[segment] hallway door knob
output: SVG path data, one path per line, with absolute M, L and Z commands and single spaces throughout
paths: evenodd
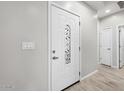
M 107 50 L 111 50 L 111 48 L 107 48 Z
M 59 57 L 55 57 L 55 55 L 52 59 L 54 60 L 59 59 Z

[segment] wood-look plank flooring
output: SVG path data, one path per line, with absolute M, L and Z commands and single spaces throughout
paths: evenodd
M 97 72 L 93 75 L 89 77 L 74 85 L 65 90 L 66 91 L 124 91 L 124 67 L 120 69 L 114 69 L 110 67 L 102 65 L 101 65 L 99 66 L 98 67 L 98 72 Z

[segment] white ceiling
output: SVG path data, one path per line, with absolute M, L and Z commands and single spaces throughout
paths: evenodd
M 100 18 L 110 15 L 119 11 L 122 11 L 124 9 L 120 9 L 118 5 L 117 4 L 118 1 L 84 1 L 94 9 L 97 10 L 98 17 Z M 111 10 L 110 11 L 109 13 L 104 12 L 107 10 Z
M 99 10 L 107 6 L 117 3 L 119 1 L 85 1 L 86 3 L 92 7 L 97 10 Z
M 86 3 L 96 10 L 98 10 L 104 7 L 104 2 L 102 1 L 85 1 Z

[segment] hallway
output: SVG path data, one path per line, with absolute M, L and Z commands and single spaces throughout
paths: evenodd
M 97 72 L 93 75 L 83 80 L 79 83 L 78 83 L 67 89 L 67 91 L 124 91 L 124 86 L 123 88 L 124 84 L 124 68 L 120 69 L 113 69 L 109 67 L 103 65 L 99 65 L 101 66 L 98 66 L 98 72 Z

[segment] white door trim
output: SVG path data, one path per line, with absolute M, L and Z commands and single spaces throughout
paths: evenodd
M 120 45 L 119 38 L 119 29 L 117 29 L 121 26 L 124 26 L 124 24 L 120 24 L 116 26 L 116 30 L 117 34 L 116 32 L 117 36 L 116 35 L 117 39 L 117 42 L 116 40 L 117 44 L 117 68 L 119 69 L 120 68 L 119 65 L 119 58 L 120 60 L 119 53 L 119 43 Z
M 68 12 L 79 17 L 79 22 L 80 20 L 80 16 L 76 14 L 71 11 L 69 11 L 65 9 L 59 5 L 51 1 L 48 1 L 48 8 L 47 6 L 48 10 L 48 29 L 47 27 L 48 31 L 48 90 L 51 91 L 52 89 L 52 85 L 51 80 L 52 82 L 51 77 L 51 60 L 52 62 L 51 57 L 52 59 L 51 50 L 51 39 L 52 41 L 51 36 L 51 6 L 54 6 Z M 79 52 L 79 66 L 80 68 L 79 69 L 81 74 L 81 67 L 80 54 L 82 52 Z M 80 46 L 80 25 L 79 27 L 79 48 Z M 81 76 L 80 74 L 80 78 L 81 80 Z
M 48 4 L 48 8 L 47 6 L 48 12 L 47 10 L 48 14 L 47 12 L 48 18 L 48 29 L 47 27 L 48 31 L 48 90 L 50 91 L 52 89 L 51 86 L 51 77 L 50 79 L 51 73 L 51 24 L 50 26 L 51 20 L 51 2 L 46 3 Z
M 110 64 L 112 64 L 110 66 L 113 67 L 113 45 L 111 46 L 112 55 L 111 55 L 111 63 Z M 102 29 L 103 31 L 104 29 L 112 29 L 112 26 L 108 26 Z M 113 42 L 113 31 L 112 31 L 112 42 Z M 101 37 L 99 38 L 99 41 L 101 45 Z M 99 47 L 99 50 L 100 50 L 101 46 Z M 101 30 L 99 34 L 101 34 Z M 99 60 L 101 56 L 99 56 Z M 101 64 L 101 61 L 100 64 Z M 101 36 L 101 35 L 100 35 Z M 101 51 L 100 51 L 101 52 Z M 100 54 L 101 54 L 101 53 Z
M 97 20 L 97 63 L 100 64 L 100 23 L 98 19 Z

